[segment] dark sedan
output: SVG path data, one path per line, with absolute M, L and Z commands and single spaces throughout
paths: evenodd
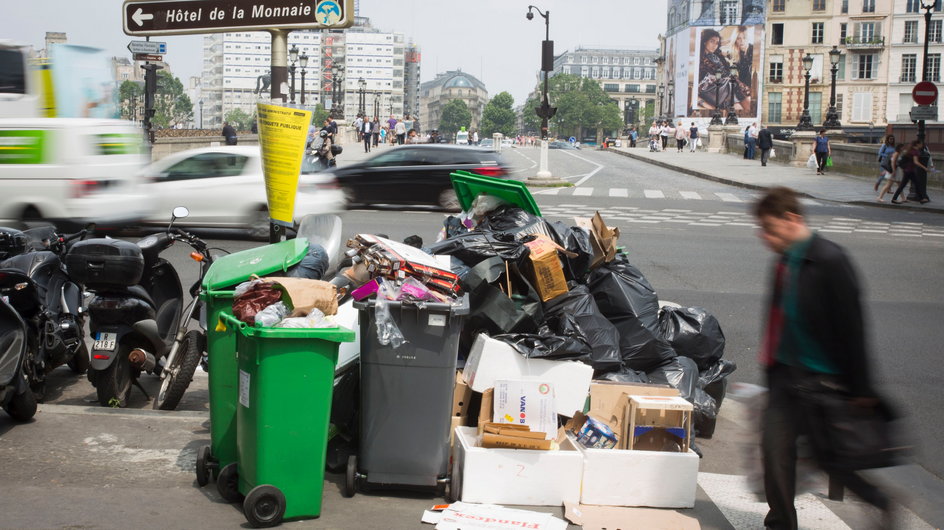
M 449 176 L 453 171 L 464 170 L 490 177 L 507 177 L 509 168 L 505 165 L 498 152 L 466 146 L 427 144 L 416 144 L 397 147 L 355 164 L 331 169 L 345 193 L 349 203 L 419 205 L 432 205 L 451 210 L 458 210 L 459 204 Z
M 574 145 L 568 142 L 562 141 L 552 141 L 554 142 L 549 142 L 548 147 L 550 149 L 569 149 L 567 150 L 580 149 Z

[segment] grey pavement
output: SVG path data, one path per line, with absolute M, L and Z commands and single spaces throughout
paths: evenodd
M 670 148 L 661 152 L 652 152 L 642 147 L 632 148 L 625 147 L 609 149 L 614 153 L 701 178 L 748 189 L 761 190 L 776 186 L 787 186 L 810 198 L 843 203 L 881 207 L 944 213 L 944 196 L 939 189 L 929 189 L 932 201 L 923 205 L 908 202 L 900 205 L 890 204 L 891 196 L 885 195 L 885 202 L 876 202 L 877 193 L 873 189 L 874 179 L 830 172 L 825 175 L 816 175 L 814 170 L 803 167 L 794 167 L 771 160 L 765 168 L 760 165 L 759 156 L 754 160 L 748 160 L 736 155 L 699 151 L 692 153 L 685 149 L 681 154 Z

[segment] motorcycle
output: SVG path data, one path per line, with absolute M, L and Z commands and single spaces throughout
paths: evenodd
M 95 388 L 100 405 L 125 408 L 132 386 L 136 386 L 150 399 L 138 380 L 142 373 L 154 374 L 162 378 L 160 389 L 153 402 L 153 409 L 174 410 L 190 383 L 205 351 L 205 330 L 188 328 L 192 320 L 200 321 L 201 305 L 198 295 L 202 280 L 213 261 L 209 246 L 197 236 L 174 227 L 174 222 L 189 215 L 186 207 L 176 207 L 166 231 L 146 237 L 136 243 L 107 239 L 91 239 L 76 245 L 70 255 L 76 262 L 76 268 L 84 264 L 88 273 L 86 284 L 93 297 L 87 306 L 93 340 L 89 378 Z M 194 250 L 189 256 L 200 264 L 200 275 L 189 291 L 192 301 L 185 306 L 180 278 L 172 264 L 159 255 L 176 242 L 186 243 Z
M 37 409 L 37 403 L 34 395 L 29 386 L 29 381 L 24 369 L 27 347 L 27 329 L 26 324 L 4 296 L 0 301 L 0 405 L 15 421 L 22 422 L 28 421 L 34 416 Z
M 311 140 L 306 150 L 306 163 L 312 167 L 323 170 L 336 166 L 336 157 L 342 153 L 344 147 L 334 143 L 333 140 L 329 140 L 329 133 L 325 130 L 321 130 L 315 138 Z M 326 149 L 330 149 L 333 156 L 328 160 Z M 328 146 L 324 145 L 328 142 Z
M 0 263 L 0 293 L 19 314 L 27 326 L 26 360 L 23 367 L 36 400 L 44 399 L 46 375 L 60 365 L 67 364 L 74 373 L 84 373 L 89 366 L 89 356 L 84 337 L 84 314 L 82 306 L 82 289 L 79 282 L 68 272 L 68 256 L 73 242 L 86 236 L 88 229 L 69 236 L 59 235 L 54 226 L 41 226 L 20 232 L 12 229 L 0 229 L 0 247 L 8 257 Z

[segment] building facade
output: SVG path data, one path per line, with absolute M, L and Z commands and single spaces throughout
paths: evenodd
M 914 103 L 911 92 L 916 82 L 921 81 L 923 75 L 922 68 L 924 61 L 923 52 L 926 30 L 924 15 L 920 0 L 894 0 L 893 14 L 890 18 L 891 29 L 889 33 L 888 92 L 886 114 L 886 121 L 910 123 L 909 112 Z M 941 83 L 941 59 L 944 48 L 942 41 L 942 2 L 938 0 L 934 6 L 929 32 L 929 46 L 927 67 L 929 80 L 936 83 Z
M 458 99 L 463 100 L 472 114 L 471 129 L 478 129 L 484 108 L 488 100 L 488 93 L 484 84 L 474 76 L 460 70 L 438 73 L 435 78 L 420 85 L 419 94 L 419 114 L 422 127 L 426 131 L 439 129 L 443 107 L 451 100 Z
M 412 42 L 408 42 L 404 57 L 405 68 L 404 75 L 404 107 L 403 112 L 412 116 L 418 116 L 420 113 L 420 96 L 421 54 L 420 48 Z
M 555 58 L 552 75 L 563 73 L 575 75 L 596 81 L 601 87 L 619 106 L 627 126 L 642 123 L 658 114 L 657 87 L 657 61 L 659 57 L 658 50 L 610 49 L 581 48 L 570 51 L 566 51 Z

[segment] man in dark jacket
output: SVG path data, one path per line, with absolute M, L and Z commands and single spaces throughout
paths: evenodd
M 235 128 L 227 122 L 225 122 L 222 131 L 222 135 L 225 140 L 225 145 L 237 145 L 237 134 Z
M 773 146 L 773 138 L 769 129 L 765 126 L 759 131 L 757 139 L 758 145 L 761 151 L 761 160 L 762 166 L 766 166 L 769 158 L 769 154 Z
M 767 373 L 769 391 L 767 408 L 764 415 L 762 444 L 765 492 L 770 509 L 764 523 L 767 529 L 797 529 L 797 515 L 794 503 L 797 435 L 809 432 L 815 456 L 820 466 L 864 500 L 888 513 L 889 499 L 879 490 L 848 467 L 839 464 L 845 455 L 825 434 L 822 424 L 814 424 L 813 418 L 825 415 L 813 396 L 839 393 L 863 414 L 876 413 L 879 402 L 869 380 L 867 350 L 859 286 L 852 262 L 840 246 L 813 233 L 805 222 L 797 194 L 787 187 L 772 188 L 755 206 L 754 213 L 761 227 L 761 239 L 779 258 L 775 271 L 765 337 L 760 352 L 760 361 Z

